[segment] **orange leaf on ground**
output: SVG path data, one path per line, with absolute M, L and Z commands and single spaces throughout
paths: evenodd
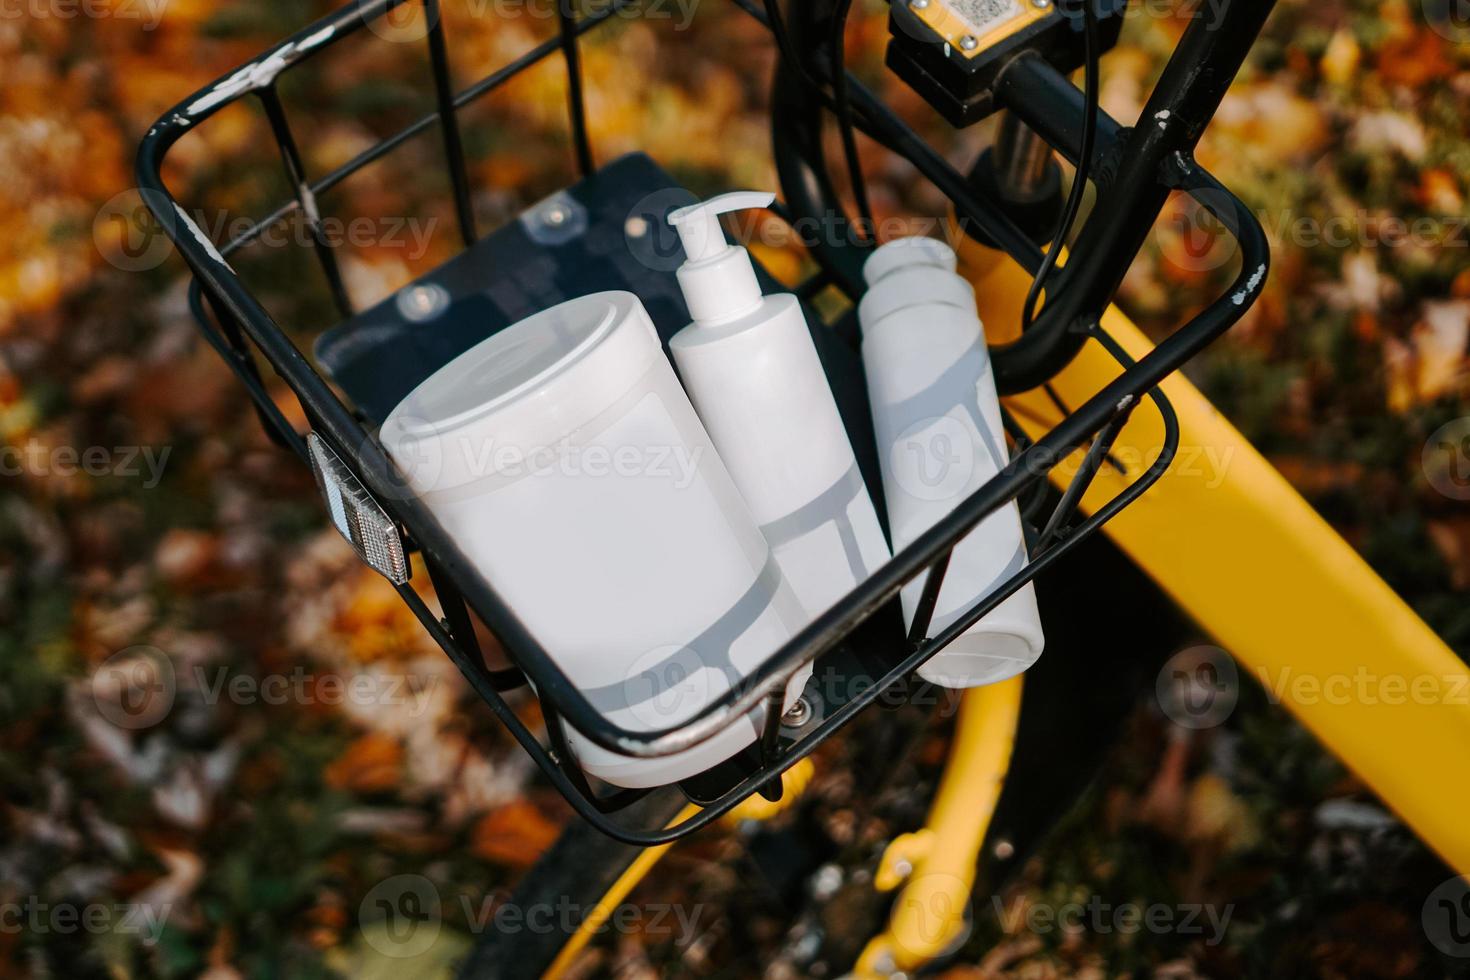
M 333 625 L 346 641 L 347 651 L 353 659 L 364 663 L 416 655 L 422 652 L 428 640 L 415 616 L 388 581 L 363 565 L 356 570 L 351 593 L 346 605 L 338 612 Z
M 1421 206 L 1430 211 L 1452 215 L 1458 214 L 1462 210 L 1464 202 L 1459 186 L 1458 180 L 1452 171 L 1442 168 L 1430 168 L 1421 172 L 1419 184 L 1414 191 L 1414 197 Z
M 1450 291 L 1452 296 L 1459 298 L 1470 298 L 1470 268 L 1467 268 L 1458 274 L 1452 282 Z
M 1470 300 L 1448 300 L 1423 303 L 1421 320 L 1412 329 L 1408 342 L 1386 337 L 1383 349 L 1389 408 L 1392 412 L 1401 413 L 1454 392 L 1466 376 L 1466 350 L 1470 343 Z
M 354 741 L 341 756 L 326 768 L 325 781 L 332 787 L 360 793 L 382 792 L 396 787 L 400 781 L 403 751 L 397 739 L 381 734 L 368 734 Z
M 1450 79 L 1455 73 L 1455 64 L 1448 56 L 1449 44 L 1445 38 L 1426 27 L 1401 40 L 1392 42 L 1380 49 L 1377 62 L 1377 71 L 1384 81 L 1417 89 L 1432 81 Z
M 165 533 L 155 550 L 154 563 L 160 575 L 172 585 L 182 586 L 197 582 L 205 576 L 217 559 L 219 547 L 217 536 L 205 531 L 176 528 Z
M 531 803 L 525 800 L 518 800 L 487 813 L 477 824 L 472 835 L 471 849 L 475 854 L 492 861 L 517 867 L 529 866 L 551 845 L 560 832 L 559 826 L 548 819 Z
M 1323 76 L 1331 83 L 1337 85 L 1348 85 L 1356 75 L 1360 61 L 1361 50 L 1352 32 L 1345 29 L 1339 29 L 1331 38 L 1320 60 L 1320 66 Z

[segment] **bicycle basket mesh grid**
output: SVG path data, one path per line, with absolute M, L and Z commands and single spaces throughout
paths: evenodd
M 1102 115 L 1098 128 L 1098 158 L 1137 161 L 1138 174 L 1116 167 L 1114 197 L 1189 192 L 1239 241 L 1243 267 L 1229 291 L 1136 362 L 1097 323 L 1112 293 L 1105 280 L 1126 267 L 1137 247 L 1099 259 L 1112 267 L 1069 261 L 1059 290 L 1083 304 L 1054 314 L 1049 302 L 1038 319 L 1036 344 L 1061 332 L 1097 342 L 1119 363 L 1119 374 L 1086 402 L 1070 408 L 1043 437 L 1031 442 L 1014 425 L 1015 451 L 1010 465 L 688 723 L 669 730 L 627 731 L 597 713 L 411 492 L 365 427 L 234 273 L 227 258 L 275 221 L 296 214 L 318 222 L 317 197 L 432 127 L 440 131 L 460 235 L 468 248 L 479 239 L 457 112 L 527 68 L 559 53 L 565 62 L 573 152 L 583 176 L 595 174 L 579 68 L 579 37 L 638 2 L 615 0 L 578 17 L 569 0 L 558 3 L 559 34 L 464 89 L 453 89 L 437 0 L 423 0 L 435 110 L 317 179 L 309 181 L 276 88 L 282 76 L 410 0 L 359 0 L 312 24 L 164 114 L 142 141 L 138 159 L 139 189 L 193 273 L 190 303 L 205 337 L 237 375 L 271 437 L 306 460 L 361 520 L 347 528 L 360 554 L 387 575 L 421 623 L 578 813 L 618 840 L 647 845 L 672 841 L 722 816 L 753 791 L 773 792 L 782 773 L 1008 596 L 1098 530 L 1160 477 L 1178 449 L 1178 426 L 1158 383 L 1238 320 L 1258 294 L 1268 257 L 1263 231 L 1242 203 L 1189 157 L 1202 125 L 1139 135 Z M 875 681 L 791 738 L 778 732 L 780 711 L 769 711 L 757 767 L 676 826 L 631 828 L 613 817 L 642 791 L 596 796 L 567 752 L 556 719 L 565 719 L 598 746 L 641 758 L 669 754 L 693 745 L 764 702 L 777 704 L 787 677 L 802 665 L 837 647 L 911 581 L 925 575 L 924 598 L 905 644 L 889 653 Z M 168 191 L 161 176 L 164 160 L 173 143 L 224 106 L 254 98 L 266 115 L 295 195 L 218 249 Z M 1044 482 L 1067 459 L 1076 469 L 1044 525 L 1028 566 L 943 629 L 930 636 L 930 617 L 951 548 L 989 513 Z M 950 200 L 957 214 L 1034 274 L 1041 252 L 992 202 L 978 196 L 962 176 L 853 76 L 846 85 L 856 127 L 909 162 Z M 1189 31 L 1144 112 L 1172 110 L 1175 117 L 1208 119 L 1256 32 L 1249 23 L 1239 33 Z M 1080 93 L 1042 63 L 1011 73 L 1015 112 L 1059 151 L 1075 159 Z M 1162 417 L 1159 457 L 1110 500 L 1083 516 L 1078 505 L 1122 427 L 1145 397 Z M 548 746 L 520 720 L 502 695 L 503 679 L 486 668 L 470 621 L 471 609 L 486 623 L 535 690 L 547 718 Z M 312 426 L 308 439 L 297 433 L 264 387 L 260 357 L 288 384 Z M 407 549 L 420 550 L 444 615 L 440 618 L 407 584 Z M 343 317 L 352 312 L 329 244 L 319 235 L 311 241 Z M 1170 75 L 1175 68 L 1210 57 L 1224 64 L 1208 91 Z M 994 354 L 1003 388 L 1014 392 L 1028 375 L 1025 366 L 1009 377 L 1003 365 L 1024 360 L 1030 336 Z M 817 104 L 831 110 L 831 98 L 805 67 L 797 74 Z M 751 0 L 732 0 L 752 18 L 779 30 Z M 804 295 L 836 281 L 821 273 L 796 291 Z M 1156 208 L 1142 222 L 1111 233 L 1142 236 Z

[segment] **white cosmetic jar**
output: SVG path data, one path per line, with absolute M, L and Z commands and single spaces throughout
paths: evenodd
M 804 623 L 802 611 L 665 357 L 651 320 L 635 295 L 613 290 L 569 300 L 508 327 L 465 352 L 424 381 L 393 410 L 379 437 L 417 495 L 580 691 L 610 721 L 633 732 L 664 729 L 689 720 L 783 644 Z M 765 710 L 761 707 L 691 748 L 660 758 L 632 758 L 600 748 L 568 725 L 567 738 L 584 771 L 616 785 L 637 788 L 667 784 L 694 775 L 729 757 L 754 740 Z

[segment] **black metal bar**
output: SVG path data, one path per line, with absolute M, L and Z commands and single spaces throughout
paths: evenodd
M 926 575 L 920 598 L 909 630 L 908 639 L 910 646 L 917 646 L 927 635 L 939 594 L 952 554 L 951 550 L 945 552 L 929 569 Z
M 469 610 L 457 588 L 447 574 L 433 560 L 425 560 L 426 567 L 444 616 L 444 622 L 451 636 L 467 653 L 474 660 L 478 661 L 486 674 L 490 673 L 488 666 L 484 661 L 484 653 L 477 638 Z
M 278 445 L 291 451 L 305 461 L 308 454 L 305 442 L 286 418 L 267 391 L 254 357 L 245 344 L 238 325 L 226 312 L 219 309 L 211 297 L 210 303 L 223 336 L 211 328 L 204 306 L 203 295 L 197 280 L 190 280 L 189 304 L 206 340 L 220 355 L 245 388 L 253 403 L 258 419 L 269 438 Z
M 466 247 L 473 244 L 477 237 L 464 149 L 457 116 L 443 25 L 443 17 L 439 0 L 424 0 L 425 15 L 428 20 L 427 41 L 437 105 L 436 114 L 441 126 L 445 154 L 451 180 L 461 237 Z
M 1083 93 L 1062 73 L 1039 55 L 1027 52 L 1011 59 L 997 79 L 996 96 L 999 103 L 1006 106 L 1005 115 L 1019 120 L 1075 166 L 1079 163 L 1084 102 Z M 1107 164 L 1115 155 L 1124 128 L 1108 114 L 1100 111 L 1096 121 L 1097 128 L 1091 170 L 1106 181 Z
M 592 787 L 586 775 L 578 765 L 560 718 L 554 707 L 538 699 L 544 721 L 551 757 L 568 780 L 575 786 L 582 797 L 601 814 L 615 813 L 631 805 L 652 791 L 647 789 L 618 789 L 605 795 L 599 795 Z
M 259 89 L 256 93 L 265 113 L 281 154 L 283 165 L 311 234 L 313 246 L 338 312 L 344 317 L 351 316 L 353 311 L 332 246 L 326 238 L 314 194 L 307 179 L 301 157 L 274 83 Z
M 766 703 L 766 714 L 759 740 L 759 751 L 762 768 L 768 768 L 778 763 L 779 759 L 777 751 L 784 708 L 784 689 L 779 689 L 768 695 Z M 774 802 L 780 800 L 782 793 L 782 782 L 778 772 L 775 776 L 761 784 L 760 791 L 767 799 Z
M 1132 402 L 1095 436 L 1077 472 L 1069 483 L 1037 539 L 1036 551 L 1044 550 L 1055 536 L 1061 533 L 1065 521 L 1072 516 L 1126 422 L 1131 415 Z
M 576 13 L 573 0 L 557 0 L 557 15 L 559 24 L 560 44 L 567 72 L 567 86 L 569 118 L 573 145 L 580 174 L 584 177 L 591 175 L 595 169 L 587 127 L 585 102 L 581 69 Z
M 565 775 L 577 788 L 579 794 L 589 801 L 595 803 L 596 796 L 584 772 L 576 765 L 559 716 L 554 707 L 542 702 L 540 706 L 552 757 Z

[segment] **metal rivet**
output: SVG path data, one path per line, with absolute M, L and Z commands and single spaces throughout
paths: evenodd
M 970 51 L 978 48 L 978 41 L 973 35 L 963 35 L 959 41 L 959 45 L 963 50 Z
M 994 856 L 1000 860 L 1006 860 L 1013 856 L 1015 850 L 1013 845 L 1008 839 L 1001 839 L 996 842 L 993 849 Z
M 397 295 L 396 304 L 399 314 L 406 320 L 416 323 L 422 323 L 436 318 L 448 308 L 451 302 L 451 296 L 444 287 L 435 283 L 424 283 L 405 288 Z
M 641 216 L 636 216 L 629 217 L 625 223 L 625 236 L 633 238 L 640 238 L 647 234 L 649 227 L 649 223 L 647 219 Z
M 810 721 L 813 715 L 813 710 L 807 698 L 801 696 L 782 716 L 782 724 L 787 727 L 798 728 Z
M 909 5 L 910 9 L 921 10 L 926 9 L 929 5 L 930 0 L 911 0 Z
M 548 206 L 543 215 L 543 219 L 546 224 L 555 227 L 564 224 L 570 216 L 569 212 L 565 206 L 559 203 Z
M 1048 9 L 1052 4 L 1052 0 L 1032 0 L 1032 5 L 1039 9 Z

